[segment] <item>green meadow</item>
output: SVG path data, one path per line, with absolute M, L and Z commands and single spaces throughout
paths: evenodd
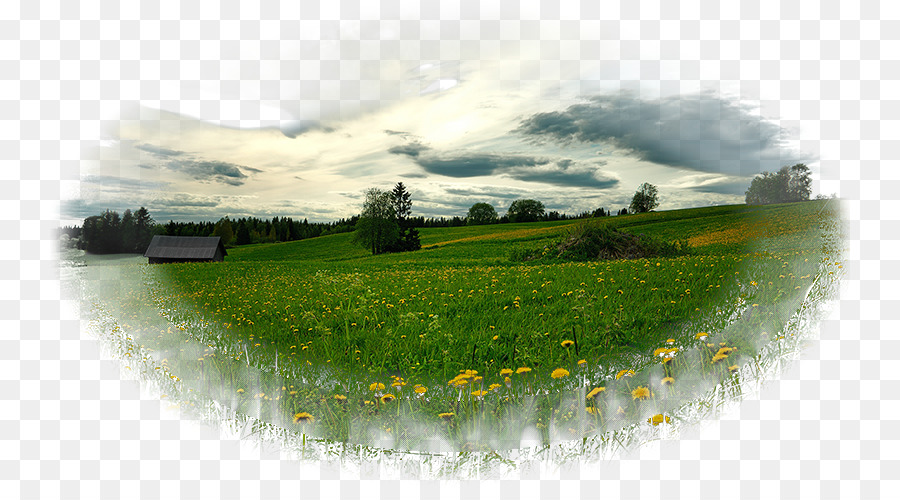
M 835 202 L 814 201 L 761 207 L 722 206 L 573 221 L 421 229 L 421 251 L 372 256 L 346 233 L 293 242 L 233 248 L 224 263 L 153 265 L 152 302 L 177 327 L 140 340 L 142 349 L 155 353 L 165 376 L 194 392 L 260 418 L 318 438 L 365 444 L 377 442 L 404 449 L 428 449 L 435 440 L 456 451 L 516 447 L 523 433 L 536 432 L 541 441 L 584 438 L 639 420 L 648 425 L 668 424 L 671 411 L 717 384 L 726 383 L 765 346 L 782 341 L 791 317 L 817 281 L 839 275 L 839 217 Z M 633 259 L 575 260 L 560 253 L 563 244 L 592 227 L 610 229 L 673 246 L 677 255 Z

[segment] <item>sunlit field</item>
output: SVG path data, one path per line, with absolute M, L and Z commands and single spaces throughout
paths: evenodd
M 839 220 L 835 202 L 815 201 L 763 207 L 730 206 L 659 212 L 602 219 L 420 230 L 423 249 L 412 253 L 371 256 L 345 233 L 303 241 L 231 248 L 225 263 L 134 266 L 143 285 L 120 290 L 125 303 L 120 324 L 123 355 L 146 358 L 166 397 L 201 398 L 316 439 L 410 450 L 477 451 L 517 448 L 527 441 L 542 445 L 556 440 L 580 440 L 638 423 L 649 427 L 677 423 L 679 409 L 726 385 L 740 393 L 738 380 L 792 335 L 792 317 L 809 294 L 841 276 Z M 680 245 L 680 256 L 636 259 L 576 261 L 558 257 L 557 245 L 585 223 L 602 225 Z

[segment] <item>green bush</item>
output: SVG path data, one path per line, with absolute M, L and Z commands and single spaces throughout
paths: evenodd
M 576 226 L 563 238 L 552 246 L 544 246 L 540 248 L 530 248 L 520 247 L 512 249 L 510 253 L 510 260 L 521 262 L 536 260 L 558 259 L 572 261 L 634 259 L 658 257 L 673 257 L 692 253 L 688 244 L 683 241 L 668 242 L 643 234 L 634 235 L 598 223 L 584 222 Z

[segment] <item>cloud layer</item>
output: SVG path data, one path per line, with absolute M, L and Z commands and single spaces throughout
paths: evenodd
M 149 153 L 155 158 L 161 160 L 160 166 L 169 170 L 182 173 L 193 179 L 203 182 L 216 182 L 233 186 L 241 186 L 249 176 L 245 171 L 251 174 L 263 172 L 262 170 L 255 168 L 223 161 L 199 159 L 183 151 L 174 150 L 144 143 L 136 145 L 135 149 Z M 148 165 L 141 165 L 145 168 L 152 168 Z
M 580 165 L 570 159 L 552 159 L 548 157 L 527 155 L 462 151 L 438 152 L 429 147 L 418 142 L 412 142 L 393 147 L 388 150 L 392 154 L 408 156 L 428 173 L 447 177 L 464 178 L 495 176 L 506 176 L 515 180 L 568 187 L 583 187 L 604 189 L 616 186 L 619 180 L 608 176 L 598 174 L 597 169 L 605 163 L 597 160 L 591 165 Z
M 786 147 L 784 132 L 779 126 L 752 114 L 750 108 L 707 94 L 663 98 L 656 100 L 642 100 L 623 94 L 609 96 L 593 96 L 586 103 L 573 105 L 562 111 L 536 113 L 522 120 L 514 131 L 537 142 L 552 141 L 563 144 L 609 144 L 626 154 L 656 164 L 705 172 L 747 176 L 766 170 L 777 170 L 780 166 L 802 160 Z

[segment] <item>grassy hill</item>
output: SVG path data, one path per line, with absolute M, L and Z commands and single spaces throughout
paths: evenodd
M 517 247 L 539 247 L 552 244 L 580 224 L 589 223 L 601 224 L 635 234 L 643 233 L 663 240 L 684 240 L 701 253 L 738 253 L 748 251 L 752 245 L 758 245 L 761 238 L 777 239 L 802 231 L 814 233 L 819 227 L 806 223 L 825 207 L 826 201 L 813 201 L 805 203 L 761 206 L 735 205 L 695 208 L 581 220 L 419 229 L 423 249 L 418 252 L 372 256 L 368 250 L 351 242 L 352 232 L 284 243 L 251 245 L 229 249 L 228 262 L 291 261 L 314 262 L 355 262 L 371 264 L 453 263 L 502 265 L 509 264 L 509 253 Z
M 611 400 L 631 417 L 645 414 L 637 388 L 662 389 L 660 379 L 722 379 L 754 355 L 762 344 L 781 332 L 805 295 L 837 266 L 833 237 L 838 219 L 835 204 L 822 201 L 758 207 L 728 206 L 666 211 L 589 220 L 421 229 L 422 251 L 374 256 L 352 243 L 350 233 L 305 240 L 230 249 L 225 263 L 175 264 L 153 267 L 163 280 L 154 298 L 161 311 L 182 327 L 146 340 L 149 348 L 160 351 L 171 373 L 188 380 L 211 380 L 242 405 L 259 404 L 249 397 L 275 400 L 279 412 L 316 414 L 322 434 L 338 440 L 356 439 L 350 429 L 383 424 L 383 429 L 399 429 L 400 407 L 390 416 L 380 410 L 385 400 L 401 399 L 408 412 L 422 412 L 435 432 L 451 432 L 451 441 L 466 442 L 464 432 L 436 416 L 451 413 L 459 419 L 483 418 L 489 399 L 501 430 L 509 424 L 503 411 L 529 416 L 528 426 L 547 422 L 570 392 L 608 386 Z M 686 242 L 692 251 L 675 257 L 571 262 L 549 256 L 523 263 L 509 258 L 519 250 L 553 249 L 583 224 L 599 224 L 631 234 Z M 673 393 L 688 398 L 694 389 L 682 384 Z M 187 345 L 196 345 L 203 356 L 185 355 Z M 569 413 L 584 416 L 583 399 Z M 634 371 L 628 381 L 619 382 L 622 370 Z M 591 429 L 609 428 L 602 418 Z M 506 429 L 521 437 L 522 426 Z M 610 411 L 597 401 L 595 411 Z

